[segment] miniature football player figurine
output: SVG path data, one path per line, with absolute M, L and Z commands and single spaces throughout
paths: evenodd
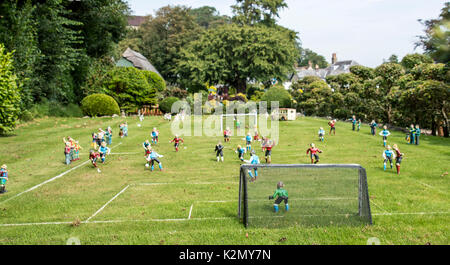
M 387 126 L 385 126 L 387 125 L 383 126 L 383 130 L 378 134 L 381 136 L 383 136 L 383 144 L 385 148 L 387 144 L 387 138 L 390 134 L 391 133 L 387 130 Z
M 216 153 L 217 161 L 218 163 L 220 159 L 223 163 L 224 162 L 223 151 L 224 147 L 220 141 L 215 147 L 215 150 L 214 150 Z
M 388 162 L 389 160 L 391 169 L 393 168 L 393 159 L 395 159 L 395 153 L 391 150 L 391 146 L 389 144 L 384 152 L 383 150 L 383 157 L 384 161 L 383 166 L 385 171 L 387 166 L 387 160 Z
M 253 165 L 260 164 L 260 162 L 259 158 L 256 154 L 255 150 L 252 150 L 251 153 L 252 154 L 250 160 L 246 161 L 244 162 L 246 162 Z M 249 170 L 248 171 L 249 176 L 251 177 L 251 181 L 256 181 L 256 179 L 258 176 L 258 172 L 256 167 L 254 168 L 253 168 L 255 176 L 252 175 L 252 173 L 251 169 Z
M 270 164 L 271 162 L 271 149 L 275 146 L 275 142 L 271 140 L 268 140 L 264 147 L 265 151 L 265 157 L 266 163 Z
M 238 154 L 238 158 L 242 161 L 244 161 L 244 154 L 246 153 L 246 149 L 242 148 L 239 144 L 237 147 L 237 150 L 234 152 Z
M 354 114 L 351 119 L 349 119 L 352 123 L 352 130 L 355 131 L 357 122 L 356 117 Z
M 414 144 L 415 142 L 415 134 L 416 130 L 413 124 L 410 125 L 409 134 L 409 140 L 410 140 L 409 144 Z
M 246 151 L 251 151 L 251 147 L 252 139 L 250 132 L 249 132 L 246 137 L 245 139 L 246 141 Z
M 419 129 L 419 125 L 416 125 L 415 128 L 415 140 L 414 138 L 415 142 L 415 145 L 419 145 L 419 139 L 421 132 L 420 127 Z
M 323 127 L 320 127 L 319 131 L 318 132 L 319 138 L 323 143 L 324 139 L 325 132 L 323 128 Z
M 401 153 L 396 143 L 395 145 L 394 143 L 393 148 L 394 149 L 396 158 L 395 157 L 396 163 L 396 167 L 398 176 L 400 173 L 400 168 L 401 164 L 404 154 L 405 153 Z
M 150 148 L 151 146 L 151 145 L 148 139 L 142 144 L 144 145 L 142 145 L 145 151 L 147 151 L 149 146 Z M 146 154 L 147 156 L 147 153 Z
M 224 133 L 224 142 L 229 142 L 230 140 L 231 135 L 231 131 L 229 127 L 227 127 L 225 131 L 224 129 L 223 135 Z
M 5 164 L 1 166 L 0 171 L 0 194 L 7 192 L 6 187 L 6 183 L 8 179 L 8 173 L 6 164 Z
M 102 161 L 102 163 L 104 163 L 106 158 L 107 157 L 105 156 L 110 154 L 110 148 L 106 146 L 106 142 L 102 142 L 102 143 L 99 149 L 99 153 Z
M 284 189 L 284 185 L 281 181 L 277 183 L 277 188 L 273 195 L 271 196 L 269 196 L 269 200 L 275 199 L 274 206 L 274 210 L 276 214 L 279 210 L 279 204 L 284 201 L 285 205 L 285 210 L 287 211 L 289 210 L 288 199 L 288 192 Z
M 311 162 L 311 164 L 317 164 L 319 161 L 319 157 L 318 153 L 322 153 L 322 151 L 317 148 L 316 148 L 314 143 L 311 143 L 310 146 L 311 147 L 307 149 L 306 153 L 307 155 L 310 154 Z M 315 162 L 314 160 L 315 158 Z
M 156 127 L 154 128 L 153 129 L 151 134 L 152 138 L 152 142 L 153 144 L 157 144 L 159 139 L 159 130 L 156 129 Z
M 97 167 L 97 171 L 100 173 L 101 172 L 99 168 L 97 166 L 97 161 L 99 157 L 100 159 L 100 154 L 94 151 L 95 150 L 90 150 L 90 154 L 89 158 L 92 164 L 96 169 Z
M 332 131 L 335 136 L 336 129 L 335 127 L 336 123 L 336 119 L 329 121 L 328 126 L 329 124 L 330 128 L 329 134 L 330 136 Z
M 158 152 L 153 151 L 151 147 L 148 147 L 150 153 L 149 154 L 146 158 L 146 159 L 148 162 L 146 165 L 146 167 L 149 167 L 149 163 L 151 167 L 151 171 L 155 170 L 154 169 L 154 162 L 157 162 L 160 170 L 161 172 L 163 169 L 162 164 L 158 158 L 162 158 L 164 156 L 157 153 Z
M 376 132 L 376 129 L 378 125 L 377 124 L 375 121 L 376 120 L 372 120 L 371 124 L 370 122 L 371 134 L 373 136 L 375 136 Z
M 360 131 L 361 123 L 361 119 L 359 119 L 357 125 L 357 131 L 359 132 Z
M 170 142 L 170 143 L 174 142 L 174 146 L 177 153 L 179 150 L 180 141 L 182 143 L 184 143 L 184 140 L 183 139 L 178 137 L 178 135 L 175 135 L 174 139 L 171 141 Z

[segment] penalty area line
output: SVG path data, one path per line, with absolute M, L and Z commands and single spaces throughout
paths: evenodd
M 126 191 L 129 187 L 131 185 L 128 185 L 118 193 L 111 199 L 99 209 L 91 216 L 84 222 L 89 223 L 89 221 L 99 213 L 110 203 L 115 199 L 121 194 Z

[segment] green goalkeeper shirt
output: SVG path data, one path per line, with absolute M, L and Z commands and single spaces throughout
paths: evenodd
M 287 197 L 288 197 L 288 192 L 284 189 L 280 188 L 276 190 L 273 196 L 273 198 L 276 198 L 277 196 L 284 197 L 282 196 Z

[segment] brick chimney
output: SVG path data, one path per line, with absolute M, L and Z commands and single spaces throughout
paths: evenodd
M 332 64 L 335 64 L 337 61 L 337 57 L 336 53 L 333 53 L 332 56 L 332 62 L 331 60 Z

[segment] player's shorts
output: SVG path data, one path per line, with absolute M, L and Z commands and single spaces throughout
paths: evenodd
M 244 154 L 242 153 L 243 154 L 239 153 L 238 154 L 238 158 L 242 160 L 244 159 Z
M 396 157 L 396 164 L 401 164 L 402 160 L 403 157 Z
M 330 130 L 335 130 L 335 127 L 331 127 Z
M 387 140 L 387 136 L 383 136 L 383 140 L 386 141 Z
M 288 204 L 288 197 L 284 196 L 279 197 L 281 196 L 279 196 L 275 201 L 275 204 L 279 204 L 284 201 L 285 204 Z
M 5 185 L 7 181 L 7 179 L 5 178 L 0 178 L 0 185 Z
M 175 148 L 179 147 L 179 143 L 175 143 L 174 146 Z
M 390 161 L 388 162 L 392 163 L 392 158 L 393 157 L 390 156 L 386 157 L 385 161 L 384 159 L 385 162 Z
M 266 157 L 271 156 L 271 150 L 267 150 L 266 149 L 265 154 Z
M 220 156 L 223 157 L 223 151 L 219 151 L 221 152 L 216 152 L 216 156 Z
M 154 165 L 155 160 L 159 165 L 160 163 L 160 161 L 156 158 L 152 158 L 150 162 L 151 162 L 151 165 Z
M 318 161 L 319 159 L 319 155 L 317 154 L 311 154 L 310 156 L 312 160 L 314 156 L 314 159 Z
M 319 137 L 323 137 L 325 135 L 323 134 L 319 134 Z
M 246 143 L 247 145 L 251 145 L 251 141 L 247 141 Z

